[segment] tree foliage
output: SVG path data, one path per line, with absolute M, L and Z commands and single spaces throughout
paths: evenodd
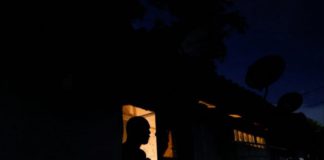
M 169 33 L 169 43 L 178 44 L 178 47 L 182 48 L 185 53 L 187 47 L 195 48 L 194 49 L 195 54 L 200 58 L 205 59 L 223 58 L 226 54 L 226 48 L 224 44 L 224 39 L 234 31 L 244 32 L 245 22 L 243 17 L 235 10 L 232 11 L 229 9 L 233 6 L 233 2 L 229 0 L 164 0 L 166 1 L 158 0 L 151 0 L 150 2 L 158 8 L 169 11 L 172 15 L 176 17 L 176 21 L 168 29 L 162 28 Z M 158 21 L 157 29 L 161 29 Z M 188 41 L 195 43 L 196 44 L 187 44 Z M 156 38 L 161 39 L 161 36 Z

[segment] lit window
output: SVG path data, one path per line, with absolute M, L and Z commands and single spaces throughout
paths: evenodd
M 248 142 L 248 137 L 247 133 L 243 132 L 243 136 L 244 142 Z
M 234 131 L 234 141 L 238 141 L 239 140 L 238 136 L 238 132 L 235 128 Z
M 259 143 L 260 141 L 259 137 L 257 135 L 256 140 L 256 142 Z
M 262 138 L 257 136 L 256 138 L 257 144 L 262 144 L 261 139 Z
M 250 134 L 248 134 L 249 143 L 254 143 L 254 136 Z
M 261 138 L 261 144 L 266 144 L 266 143 L 264 138 Z
M 246 145 L 257 148 L 264 149 L 266 143 L 264 138 L 259 136 L 255 136 L 252 134 L 248 133 L 235 129 L 233 130 L 234 136 L 234 141 L 237 142 L 245 142 Z
M 243 133 L 240 131 L 238 131 L 238 139 L 241 143 L 243 140 Z

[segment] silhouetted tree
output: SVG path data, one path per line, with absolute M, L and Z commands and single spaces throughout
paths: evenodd
M 208 59 L 213 58 L 223 58 L 226 52 L 224 44 L 224 38 L 228 35 L 235 30 L 240 32 L 244 32 L 245 24 L 244 19 L 239 15 L 238 11 L 230 11 L 229 9 L 233 4 L 233 2 L 229 0 L 191 0 L 187 1 L 181 0 L 172 1 L 172 0 L 165 1 L 153 0 L 156 4 L 159 7 L 167 9 L 176 17 L 176 20 L 171 27 L 174 31 L 172 37 L 180 43 L 182 43 L 186 39 L 198 39 L 196 43 L 205 43 L 204 48 L 208 48 L 207 51 L 200 53 L 200 58 Z M 206 35 L 197 35 L 196 32 L 202 32 Z
M 156 27 L 149 31 L 139 30 L 136 32 L 134 42 L 137 53 L 129 53 L 131 58 L 127 63 L 128 67 L 131 71 L 125 71 L 134 78 L 128 88 L 144 97 L 142 103 L 135 100 L 139 105 L 144 107 L 151 106 L 157 106 L 151 109 L 157 111 L 159 117 L 165 120 L 164 128 L 160 128 L 158 136 L 167 133 L 167 129 L 172 129 L 178 142 L 178 153 L 181 159 L 190 159 L 191 155 L 185 153 L 192 153 L 191 143 L 190 139 L 192 139 L 189 129 L 192 121 L 188 121 L 195 115 L 193 103 L 203 94 L 210 91 L 209 86 L 216 82 L 211 81 L 215 75 L 214 68 L 214 60 L 224 58 L 226 53 L 226 48 L 224 44 L 224 39 L 236 29 L 243 32 L 244 26 L 244 19 L 236 12 L 229 12 L 226 7 L 232 3 L 221 0 L 206 0 L 200 1 L 196 0 L 182 1 L 184 0 L 168 1 L 151 0 L 156 6 L 169 11 L 176 19 L 172 25 L 168 26 L 164 25 L 161 21 L 156 21 Z M 143 101 L 156 103 L 152 105 L 144 105 Z M 138 96 L 128 95 L 138 100 Z M 181 119 L 178 118 L 179 114 L 183 115 Z M 137 58 L 139 57 L 145 57 L 145 59 Z
M 214 75 L 214 59 L 222 60 L 226 54 L 226 48 L 224 44 L 224 39 L 234 31 L 238 31 L 243 32 L 245 24 L 243 19 L 237 11 L 230 11 L 229 8 L 234 3 L 224 0 L 205 0 L 201 1 L 195 0 L 184 1 L 180 0 L 174 1 L 165 1 L 153 0 L 149 2 L 152 3 L 157 7 L 170 12 L 177 19 L 169 26 L 165 25 L 160 21 L 155 22 L 156 27 L 149 31 L 139 30 L 134 40 L 137 53 L 135 54 L 129 53 L 132 62 L 132 66 L 137 66 L 131 70 L 141 71 L 141 75 L 150 75 L 149 77 L 171 84 L 179 88 L 175 90 L 187 90 L 181 93 L 193 94 L 197 94 L 199 85 L 207 83 L 201 81 Z M 149 72 L 145 72 L 147 66 L 156 71 L 155 73 Z M 146 57 L 148 60 L 140 59 L 136 59 L 136 57 Z M 184 86 L 183 82 L 189 84 Z M 140 72 L 131 72 L 135 74 Z

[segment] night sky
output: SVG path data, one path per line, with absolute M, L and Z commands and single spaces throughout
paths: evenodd
M 274 0 L 251 1 L 239 0 L 236 5 L 240 12 L 246 19 L 248 24 L 247 34 L 242 35 L 236 34 L 227 39 L 228 54 L 226 59 L 223 64 L 218 64 L 218 72 L 247 88 L 244 81 L 247 68 L 258 59 L 269 54 L 278 54 L 282 56 L 286 62 L 286 68 L 281 78 L 269 88 L 269 93 L 267 99 L 275 105 L 280 97 L 287 92 L 296 91 L 304 95 L 304 104 L 297 112 L 301 111 L 307 116 L 319 122 L 324 125 L 324 27 L 323 23 L 324 19 L 324 12 L 323 10 L 324 4 L 322 0 L 315 0 L 311 2 L 304 0 L 288 0 L 284 1 Z M 257 93 L 263 93 L 254 90 Z
M 281 78 L 270 87 L 267 99 L 275 105 L 280 97 L 286 93 L 296 91 L 302 94 L 304 98 L 304 102 L 301 108 L 297 112 L 302 112 L 307 116 L 319 122 L 324 126 L 324 27 L 323 23 L 324 19 L 324 4 L 322 0 L 307 1 L 305 0 L 288 0 L 284 1 L 276 0 L 249 1 L 243 0 L 237 0 L 233 8 L 239 10 L 241 15 L 245 17 L 248 25 L 245 34 L 234 34 L 230 37 L 226 39 L 226 43 L 228 51 L 226 59 L 223 63 L 217 63 L 217 72 L 258 94 L 263 95 L 263 93 L 249 88 L 245 83 L 245 76 L 249 65 L 253 64 L 256 60 L 266 55 L 273 54 L 278 54 L 282 56 L 286 63 L 286 68 Z M 147 10 L 146 16 L 141 20 L 134 21 L 134 27 L 141 28 L 152 29 L 155 18 L 161 19 L 165 24 L 170 25 L 176 18 L 164 10 L 159 10 L 148 3 L 150 0 L 140 0 Z

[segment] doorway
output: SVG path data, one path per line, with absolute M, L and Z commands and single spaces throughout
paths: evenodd
M 157 148 L 156 129 L 156 119 L 155 114 L 154 112 L 149 110 L 145 110 L 139 107 L 132 105 L 124 105 L 122 106 L 123 118 L 123 137 L 122 141 L 123 143 L 125 142 L 127 138 L 126 127 L 127 121 L 131 118 L 135 116 L 141 116 L 145 118 L 149 123 L 150 127 L 150 137 L 148 143 L 139 147 L 144 151 L 145 151 L 147 158 L 149 158 L 152 160 L 157 160 Z

